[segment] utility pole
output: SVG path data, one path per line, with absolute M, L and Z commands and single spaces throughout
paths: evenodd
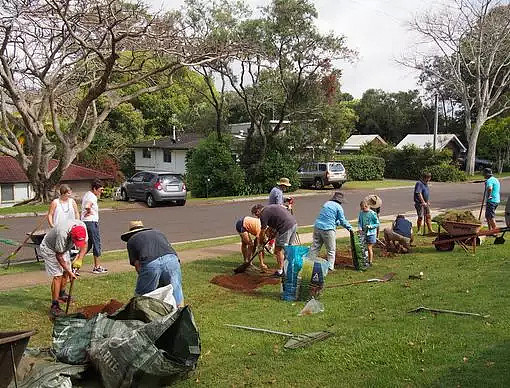
M 435 110 L 434 123 L 433 142 L 433 150 L 436 151 L 437 145 L 438 125 L 438 95 L 436 92 L 435 97 Z

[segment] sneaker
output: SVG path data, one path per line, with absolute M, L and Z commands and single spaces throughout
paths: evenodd
M 60 317 L 66 314 L 64 312 L 58 304 L 53 304 L 50 309 L 50 315 L 54 318 Z
M 70 296 L 70 295 L 65 292 L 63 292 L 58 298 L 60 302 L 67 303 L 68 300 L 70 299 L 72 301 L 75 299 Z
M 280 278 L 284 277 L 283 270 L 282 272 L 276 271 L 271 275 L 271 277 L 276 278 Z
M 81 276 L 80 275 L 80 272 L 78 268 L 72 268 L 72 273 L 77 277 Z
M 105 273 L 109 271 L 107 269 L 102 267 L 103 266 L 98 266 L 100 267 L 95 267 L 93 268 L 92 273 L 97 274 Z

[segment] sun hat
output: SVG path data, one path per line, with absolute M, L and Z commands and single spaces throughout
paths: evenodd
M 144 227 L 143 222 L 139 220 L 135 220 L 137 221 L 130 221 L 129 226 L 129 231 L 126 232 L 121 235 L 121 239 L 126 242 L 128 241 L 131 236 L 138 232 L 146 230 L 151 230 L 151 228 L 148 228 Z
M 87 243 L 87 233 L 85 227 L 81 225 L 75 225 L 71 230 L 70 234 L 73 243 L 77 248 L 81 248 L 85 246 Z
M 341 192 L 335 192 L 330 200 L 333 201 L 338 202 L 336 203 L 342 204 L 344 196 L 345 195 Z
M 289 187 L 291 186 L 291 184 L 288 178 L 282 177 L 277 183 L 277 185 L 283 185 Z
M 382 204 L 382 200 L 379 196 L 372 194 L 373 195 L 369 195 L 364 198 L 364 201 L 368 203 L 369 207 L 372 209 L 376 209 L 380 208 Z

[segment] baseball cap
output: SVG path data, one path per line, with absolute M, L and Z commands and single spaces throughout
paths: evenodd
M 85 227 L 84 227 L 80 225 L 75 225 L 71 230 L 71 238 L 74 244 L 77 248 L 81 248 L 87 244 L 87 235 Z

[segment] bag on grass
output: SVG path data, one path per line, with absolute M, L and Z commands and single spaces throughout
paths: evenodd
M 60 317 L 55 320 L 52 335 L 52 349 L 57 360 L 64 363 L 74 365 L 86 364 L 89 360 L 88 354 L 92 333 L 95 323 L 97 317 L 87 320 L 83 314 L 79 313 L 76 314 Z
M 350 230 L 350 240 L 352 257 L 354 266 L 356 270 L 365 270 L 367 261 L 364 248 L 359 235 L 352 230 Z
M 297 276 L 302 267 L 303 261 L 303 256 L 307 255 L 310 247 L 294 245 L 292 246 L 285 246 L 284 276 L 282 280 L 281 293 L 281 298 L 286 301 L 295 301 L 297 298 L 298 283 Z
M 328 272 L 329 264 L 326 260 L 313 260 L 306 258 L 303 261 L 301 269 L 298 273 L 297 278 L 297 299 L 306 301 L 315 296 L 319 295 L 324 286 L 324 279 Z

